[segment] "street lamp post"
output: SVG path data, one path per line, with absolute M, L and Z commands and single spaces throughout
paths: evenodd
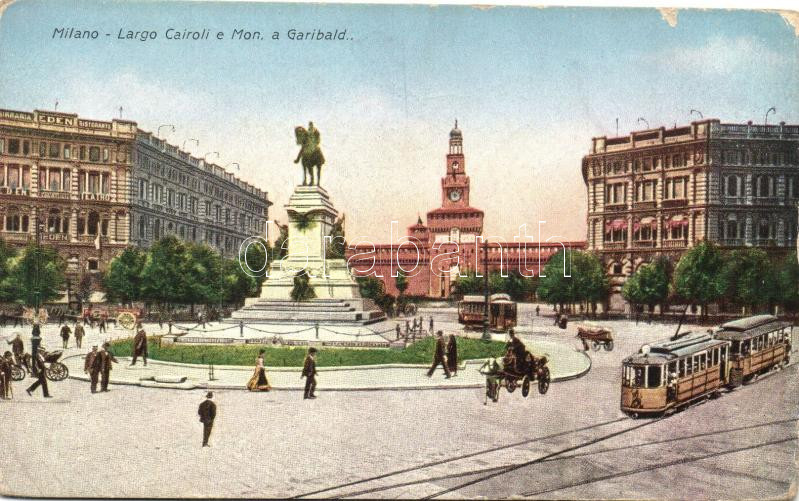
M 650 127 L 649 123 L 645 118 L 641 117 L 640 116 L 637 120 L 637 123 L 639 123 L 643 121 L 646 125 L 647 129 L 651 128 Z
M 199 146 L 199 139 L 189 138 L 185 140 L 184 141 L 181 149 L 185 151 L 186 143 L 190 141 L 194 142 L 197 147 Z
M 207 163 L 207 160 L 206 160 L 209 155 L 216 155 L 218 160 L 219 158 L 219 153 L 216 151 L 210 151 L 212 152 L 207 152 L 203 157 L 203 161 Z
M 698 110 L 694 109 L 691 109 L 689 113 L 689 116 L 695 113 L 699 115 L 700 119 L 702 119 L 704 118 L 702 112 Z
M 773 112 L 776 113 L 776 108 L 774 107 L 772 107 L 768 109 L 765 115 L 764 121 L 764 125 L 765 125 L 769 124 L 767 122 L 769 113 Z
M 240 171 L 240 166 L 238 162 L 232 162 L 228 164 L 224 167 L 226 168 L 230 166 L 235 165 L 238 171 L 239 169 Z
M 489 310 L 490 306 L 489 301 L 489 291 L 488 268 L 488 252 L 487 241 L 483 240 L 483 256 L 484 254 L 483 264 L 484 284 L 483 282 L 484 294 L 484 307 L 482 340 L 487 341 L 491 341 L 491 336 L 489 332 Z
M 162 124 L 164 125 L 159 125 L 158 129 L 157 127 L 157 132 L 156 136 L 160 138 L 160 132 L 161 128 L 166 127 L 171 127 L 172 132 L 174 133 L 175 131 L 175 126 L 171 124 Z
M 35 283 L 34 300 L 34 313 L 31 344 L 31 352 L 35 361 L 41 341 L 39 322 L 39 317 L 41 302 L 41 281 L 40 277 L 41 257 L 41 235 L 43 223 L 40 217 L 37 216 L 35 223 L 36 225 L 36 231 L 35 238 L 36 242 L 34 258 L 34 279 Z

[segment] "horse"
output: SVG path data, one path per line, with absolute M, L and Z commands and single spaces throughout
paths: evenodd
M 319 185 L 321 177 L 321 168 L 325 161 L 323 154 L 319 145 L 320 141 L 320 136 L 318 130 L 310 122 L 308 130 L 301 126 L 295 127 L 295 132 L 296 144 L 302 146 L 294 162 L 295 164 L 302 160 L 303 172 L 303 186 L 310 185 Z M 316 177 L 314 177 L 313 167 L 316 167 Z M 307 181 L 310 174 L 310 182 Z

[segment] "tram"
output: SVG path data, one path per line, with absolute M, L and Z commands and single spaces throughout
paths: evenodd
M 639 352 L 623 359 L 620 409 L 632 417 L 661 414 L 679 409 L 701 399 L 719 397 L 723 389 L 731 389 L 754 380 L 757 376 L 789 364 L 791 349 L 791 325 L 769 315 L 759 315 L 725 323 L 715 332 L 696 335 L 687 333 L 654 344 L 642 346 Z
M 493 331 L 503 332 L 517 325 L 517 304 L 512 300 L 508 294 L 502 293 L 497 293 L 489 296 L 489 328 Z M 458 322 L 468 328 L 481 328 L 483 324 L 485 309 L 485 300 L 484 296 L 468 295 L 458 302 Z

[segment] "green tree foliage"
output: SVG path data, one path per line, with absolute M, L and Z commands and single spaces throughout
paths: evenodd
M 622 289 L 622 294 L 626 300 L 635 305 L 645 305 L 649 306 L 650 310 L 657 304 L 663 304 L 667 299 L 669 294 L 670 274 L 669 263 L 666 258 L 660 257 L 653 262 L 641 266 L 625 283 Z
M 537 287 L 537 278 L 529 277 L 525 277 L 516 271 L 511 271 L 507 277 L 502 277 L 500 271 L 489 273 L 489 294 L 502 293 L 509 294 L 513 300 L 520 301 L 529 300 L 535 292 Z M 453 295 L 460 297 L 467 295 L 482 295 L 484 292 L 484 278 L 481 276 L 477 276 L 476 272 L 470 271 L 461 276 L 458 276 L 453 284 Z
M 402 270 L 398 270 L 397 275 L 395 278 L 395 286 L 399 293 L 400 297 L 402 296 L 409 286 L 409 282 L 406 275 Z
M 146 261 L 146 255 L 143 251 L 129 246 L 122 253 L 111 261 L 102 282 L 108 301 L 128 304 L 142 298 L 142 274 Z
M 9 301 L 13 300 L 13 289 L 11 278 L 13 261 L 17 253 L 12 247 L 6 244 L 4 240 L 0 239 L 0 301 Z
M 292 300 L 297 301 L 304 301 L 312 299 L 316 297 L 315 291 L 310 284 L 310 279 L 306 271 L 304 270 L 296 274 L 293 279 L 293 287 L 290 293 Z
M 244 272 L 239 264 L 237 260 L 224 260 L 222 266 L 223 266 L 224 294 L 223 300 L 228 303 L 242 304 L 245 298 L 254 296 L 258 294 L 261 282 L 255 277 L 253 277 Z
M 185 255 L 183 259 L 181 283 L 182 290 L 181 294 L 182 302 L 193 304 L 210 304 L 222 302 L 226 297 L 225 284 L 222 269 L 222 257 L 207 245 L 187 243 L 185 247 Z
M 797 253 L 793 252 L 779 263 L 777 274 L 777 280 L 779 288 L 779 302 L 786 310 L 795 313 L 799 310 L 799 262 L 797 259 Z
M 384 311 L 388 311 L 394 300 L 393 297 L 385 292 L 385 287 L 383 282 L 374 276 L 364 276 L 355 278 L 359 286 L 359 291 L 362 297 L 365 298 L 371 299 Z
M 593 305 L 606 299 L 609 292 L 609 282 L 597 257 L 590 253 L 569 250 L 568 254 L 561 250 L 549 259 L 544 268 L 544 276 L 539 277 L 537 292 L 541 299 L 555 305 L 582 303 Z M 566 265 L 566 273 L 564 273 L 564 261 Z
M 677 296 L 690 303 L 703 306 L 703 315 L 706 314 L 706 305 L 722 297 L 726 288 L 724 281 L 721 275 L 724 267 L 724 257 L 716 245 L 710 242 L 702 241 L 684 254 L 678 262 L 674 274 L 673 291 Z
M 732 251 L 726 258 L 722 271 L 720 283 L 724 290 L 724 297 L 735 304 L 750 307 L 752 312 L 756 311 L 759 306 L 770 306 L 780 301 L 778 271 L 764 250 L 751 248 Z
M 12 260 L 7 282 L 9 296 L 15 300 L 31 306 L 36 305 L 37 295 L 40 302 L 51 301 L 61 296 L 65 279 L 65 273 L 66 264 L 53 247 L 38 246 L 30 243 L 16 261 Z
M 186 289 L 183 275 L 185 267 L 186 251 L 186 245 L 173 236 L 168 236 L 156 242 L 150 247 L 142 274 L 142 299 L 146 301 L 164 304 L 185 303 L 189 302 L 184 295 Z

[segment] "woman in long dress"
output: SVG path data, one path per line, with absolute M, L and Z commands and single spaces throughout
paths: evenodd
M 254 373 L 247 384 L 247 388 L 251 391 L 267 391 L 271 390 L 271 387 L 266 376 L 264 364 L 264 356 L 265 350 L 261 349 L 257 358 Z

